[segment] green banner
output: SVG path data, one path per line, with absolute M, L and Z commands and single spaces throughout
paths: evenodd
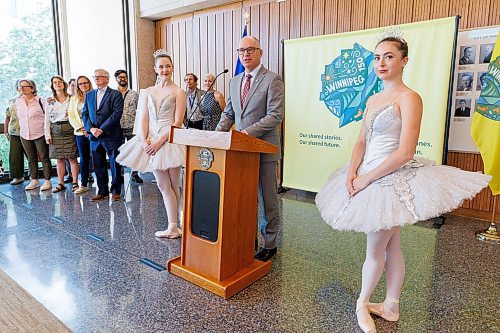
M 369 96 L 383 89 L 382 83 L 375 75 L 373 68 L 373 50 L 377 42 L 377 37 L 388 28 L 373 29 L 339 34 L 298 39 L 285 41 L 284 57 L 285 63 L 285 113 L 283 186 L 317 192 L 332 172 L 349 161 L 354 144 L 358 137 L 366 101 Z M 424 112 L 417 151 L 417 155 L 441 162 L 443 150 L 450 74 L 456 25 L 456 17 L 401 25 L 397 27 L 409 46 L 409 62 L 403 75 L 404 82 L 421 95 L 424 103 Z

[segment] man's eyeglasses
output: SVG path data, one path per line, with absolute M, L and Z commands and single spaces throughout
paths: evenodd
M 96 75 L 92 77 L 95 79 L 98 79 L 105 78 L 108 76 L 100 75 Z
M 236 50 L 239 55 L 244 55 L 246 51 L 249 54 L 253 54 L 256 50 L 260 50 L 260 48 L 254 47 L 249 47 L 247 48 L 240 48 Z
M 90 82 L 82 82 L 77 84 L 79 85 L 77 86 L 81 86 L 90 84 Z
M 18 87 L 23 88 L 32 88 L 32 86 L 28 85 L 23 85 L 25 86 L 22 85 Z
M 127 79 L 127 76 L 117 76 L 117 79 L 123 80 Z

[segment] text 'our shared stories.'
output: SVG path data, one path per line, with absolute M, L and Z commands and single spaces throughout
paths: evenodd
M 332 148 L 336 149 L 341 148 L 341 143 L 342 139 L 340 136 L 329 134 L 302 133 L 299 133 L 299 144 L 304 145 L 321 147 Z

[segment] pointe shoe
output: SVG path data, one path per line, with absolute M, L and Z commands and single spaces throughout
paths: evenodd
M 386 320 L 391 322 L 395 322 L 399 320 L 399 313 L 394 313 L 386 309 L 386 305 L 389 303 L 399 304 L 399 300 L 394 298 L 386 297 L 386 298 L 383 303 L 368 303 L 368 308 L 369 312 L 378 316 Z
M 358 324 L 358 325 L 364 333 L 377 333 L 376 329 L 375 324 L 372 318 L 371 317 L 367 320 L 361 321 L 358 316 Z M 368 308 L 368 304 L 370 304 L 366 301 L 363 301 L 358 299 L 357 301 L 356 308 L 356 314 L 358 315 L 358 312 L 364 310 L 362 309 L 366 309 L 369 313 Z
M 155 233 L 155 237 L 172 239 L 179 238 L 182 236 L 182 232 L 179 228 L 178 231 L 174 232 L 165 230 L 166 231 L 158 231 Z

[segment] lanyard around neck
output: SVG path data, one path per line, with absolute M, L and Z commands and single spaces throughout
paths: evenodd
M 194 94 L 190 94 L 189 97 L 189 102 L 190 110 L 192 110 L 195 103 L 197 93 L 196 90 Z

